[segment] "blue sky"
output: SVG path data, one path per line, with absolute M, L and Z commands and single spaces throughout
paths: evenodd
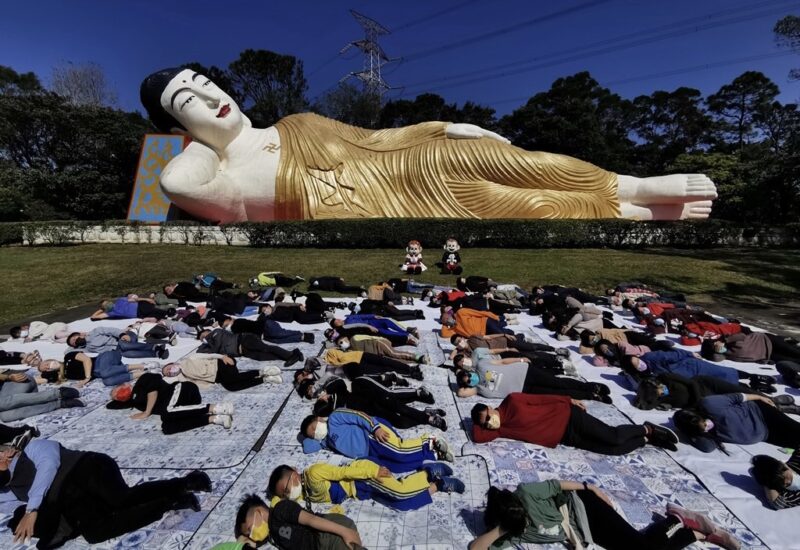
M 171 2 L 144 0 L 33 0 L 9 3 L 0 22 L 0 63 L 21 72 L 34 71 L 47 83 L 53 67 L 66 62 L 94 62 L 102 66 L 119 98 L 120 108 L 141 110 L 138 99 L 139 82 L 152 71 L 192 61 L 224 67 L 245 48 L 266 49 L 296 56 L 304 61 L 311 99 L 335 85 L 342 76 L 361 68 L 361 58 L 353 51 L 341 57 L 335 54 L 349 42 L 363 37 L 362 30 L 348 12 L 353 8 L 395 31 L 380 40 L 388 56 L 403 59 L 384 68 L 385 81 L 396 88 L 388 96 L 413 98 L 419 92 L 434 91 L 450 102 L 474 101 L 496 108 L 500 115 L 511 111 L 535 93 L 546 90 L 556 78 L 587 69 L 600 82 L 626 98 L 687 85 L 710 94 L 746 70 L 761 70 L 782 88 L 781 100 L 788 102 L 800 99 L 800 83 L 787 81 L 790 68 L 800 66 L 800 54 L 786 55 L 775 43 L 772 27 L 783 14 L 800 14 L 800 1 L 758 0 L 565 0 L 560 2 L 533 0 L 500 0 L 308 1 L 282 2 L 231 0 L 219 3 L 202 0 Z

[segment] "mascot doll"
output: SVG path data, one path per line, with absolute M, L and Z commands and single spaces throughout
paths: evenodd
M 444 251 L 441 262 L 437 263 L 436 265 L 441 268 L 440 274 L 453 275 L 460 275 L 463 270 L 459 253 L 460 247 L 458 241 L 452 238 L 449 238 L 443 247 Z
M 401 271 L 408 274 L 419 274 L 428 269 L 427 268 L 422 261 L 422 246 L 417 240 L 410 240 L 406 248 L 406 252 L 405 263 L 400 266 Z

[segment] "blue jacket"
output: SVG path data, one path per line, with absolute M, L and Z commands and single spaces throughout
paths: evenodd
M 708 362 L 697 358 L 690 352 L 679 349 L 668 351 L 654 351 L 646 353 L 640 356 L 653 374 L 676 374 L 690 379 L 696 376 L 703 375 L 723 379 L 733 384 L 738 384 L 739 378 L 736 370 L 731 368 Z
M 753 444 L 764 441 L 767 437 L 768 431 L 762 414 L 755 401 L 744 401 L 744 394 L 735 394 L 714 395 L 703 398 L 700 402 L 701 407 L 713 421 L 716 432 L 720 440 L 724 442 L 739 444 Z
M 362 412 L 348 409 L 341 408 L 334 411 L 328 418 L 328 433 L 325 439 L 319 442 L 311 438 L 303 438 L 303 449 L 306 454 L 315 452 L 323 448 L 328 449 L 351 458 L 368 458 L 370 447 L 369 443 L 370 435 L 381 425 L 394 431 L 392 426 L 384 420 L 376 417 L 372 417 Z

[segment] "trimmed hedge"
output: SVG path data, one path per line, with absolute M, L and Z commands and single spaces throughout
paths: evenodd
M 628 220 L 469 220 L 444 219 L 365 219 L 359 220 L 284 221 L 276 222 L 248 222 L 222 225 L 218 228 L 229 245 L 236 234 L 244 235 L 252 247 L 323 248 L 403 248 L 411 238 L 421 241 L 425 248 L 439 249 L 447 238 L 454 237 L 464 246 L 474 247 L 521 248 L 634 248 L 657 247 L 695 248 L 752 246 L 800 248 L 800 223 L 782 226 L 746 225 L 717 220 L 640 222 Z M 210 224 L 182 221 L 168 222 L 160 226 L 157 240 L 148 232 L 147 241 L 140 237 L 142 222 L 113 221 L 97 222 L 48 222 L 0 223 L 0 244 L 16 244 L 41 239 L 45 245 L 57 246 L 77 242 L 86 242 L 89 229 L 95 226 L 117 233 L 123 242 L 162 242 L 166 231 L 179 231 L 183 244 L 201 245 L 208 241 Z

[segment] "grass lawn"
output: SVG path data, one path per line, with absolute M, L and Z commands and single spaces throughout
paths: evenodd
M 340 275 L 350 284 L 367 284 L 400 275 L 398 267 L 405 255 L 403 250 L 367 249 L 256 249 L 237 247 L 158 245 L 99 245 L 93 244 L 54 248 L 9 247 L 0 249 L 0 276 L 4 282 L 4 290 L 0 296 L 0 326 L 32 317 L 90 303 L 131 292 L 144 293 L 154 290 L 170 280 L 185 280 L 195 273 L 211 270 L 226 280 L 245 284 L 247 279 L 262 271 L 276 271 L 304 276 Z M 515 282 L 526 288 L 535 284 L 557 283 L 598 292 L 620 281 L 638 280 L 654 286 L 684 292 L 695 303 L 757 304 L 771 308 L 792 303 L 800 286 L 800 250 L 719 249 L 711 250 L 678 250 L 656 249 L 637 251 L 594 249 L 558 249 L 536 250 L 498 249 L 464 249 L 461 254 L 466 273 L 489 276 L 500 282 Z M 440 259 L 441 251 L 437 249 L 424 252 L 429 271 L 416 278 L 420 281 L 452 285 L 453 278 L 440 275 L 432 264 Z

